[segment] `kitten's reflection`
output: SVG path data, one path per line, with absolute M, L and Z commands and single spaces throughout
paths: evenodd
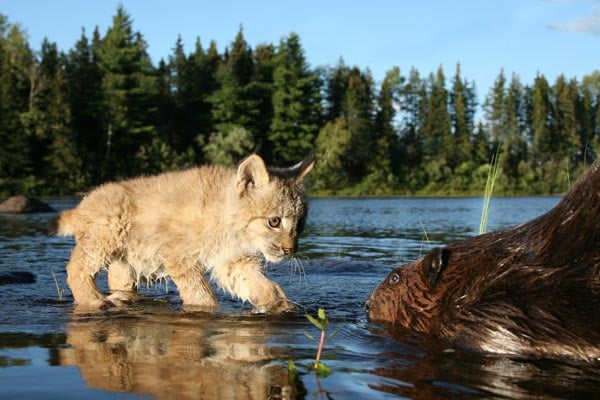
M 217 318 L 207 315 L 128 315 L 120 313 L 113 315 L 75 315 L 68 327 L 67 347 L 59 351 L 61 365 L 78 366 L 87 386 L 99 389 L 122 392 L 145 393 L 161 399 L 198 399 L 227 398 L 238 399 L 295 398 L 298 389 L 289 385 L 287 369 L 271 360 L 288 358 L 285 349 L 264 345 L 268 338 L 268 324 L 256 318 Z

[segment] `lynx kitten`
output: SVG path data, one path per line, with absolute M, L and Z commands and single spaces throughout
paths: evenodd
M 75 236 L 76 243 L 67 266 L 67 281 L 76 303 L 84 308 L 98 308 L 132 300 L 140 279 L 152 281 L 169 276 L 176 285 L 184 305 L 213 311 L 219 304 L 206 278 L 205 272 L 221 287 L 261 310 L 273 310 L 272 305 L 282 311 L 292 307 L 281 287 L 263 275 L 264 259 L 275 263 L 296 251 L 298 236 L 303 229 L 307 212 L 303 181 L 314 165 L 313 156 L 287 169 L 267 168 L 261 156 L 250 155 L 235 168 L 208 166 L 102 185 L 94 190 L 74 209 L 63 212 L 58 221 L 58 235 Z M 100 293 L 95 284 L 97 272 L 107 268 L 111 295 L 107 297 Z

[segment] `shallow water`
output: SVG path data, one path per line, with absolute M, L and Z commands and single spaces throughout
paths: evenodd
M 453 242 L 474 235 L 479 227 L 482 198 L 431 199 L 427 198 L 344 199 L 312 199 L 307 227 L 300 243 L 301 253 L 296 259 L 267 267 L 269 275 L 281 285 L 289 297 L 314 314 L 319 306 L 326 309 L 330 322 L 328 333 L 338 332 L 326 344 L 322 359 L 333 373 L 320 379 L 307 367 L 314 359 L 318 345 L 304 334 L 319 335 L 302 313 L 277 317 L 250 315 L 250 307 L 218 291 L 222 307 L 214 314 L 184 312 L 172 282 L 142 289 L 143 299 L 127 308 L 93 313 L 75 313 L 66 283 L 65 267 L 74 240 L 47 236 L 47 223 L 55 214 L 0 216 L 0 272 L 26 270 L 38 276 L 34 284 L 0 285 L 0 398 L 110 399 L 115 398 L 219 399 L 310 398 L 358 399 L 367 398 L 592 398 L 600 394 L 600 366 L 568 361 L 532 360 L 476 354 L 452 348 L 422 335 L 369 323 L 364 314 L 364 303 L 369 294 L 394 266 L 412 261 L 432 246 Z M 495 230 L 521 223 L 550 210 L 560 199 L 553 197 L 493 199 L 487 230 Z M 57 209 L 67 209 L 77 203 L 69 200 L 49 201 Z M 294 379 L 288 375 L 288 360 L 293 360 L 298 372 Z M 57 286 L 66 292 L 59 300 Z

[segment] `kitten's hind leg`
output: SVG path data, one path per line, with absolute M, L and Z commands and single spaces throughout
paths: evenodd
M 213 311 L 218 308 L 218 302 L 214 293 L 208 282 L 204 276 L 203 270 L 193 263 L 188 264 L 182 263 L 169 262 L 165 264 L 170 277 L 177 286 L 180 296 L 186 309 L 197 309 L 203 311 Z
M 132 302 L 136 298 L 137 283 L 135 278 L 133 269 L 127 264 L 119 260 L 115 260 L 110 265 L 108 272 L 108 285 L 111 293 L 108 297 L 109 300 L 116 305 L 120 305 Z
M 253 312 L 264 313 L 280 313 L 295 310 L 297 307 L 293 302 L 289 301 L 285 293 L 278 284 L 268 279 L 263 273 L 263 267 L 259 260 L 251 258 L 246 258 L 236 261 L 223 264 L 219 266 L 212 271 L 212 276 L 218 283 L 222 287 L 226 289 L 236 296 L 245 301 L 249 301 L 255 308 Z
M 67 272 L 67 282 L 74 298 L 75 302 L 79 308 L 84 308 L 99 309 L 111 304 L 107 301 L 102 293 L 96 288 L 96 277 L 98 272 L 104 266 L 100 265 L 96 265 L 96 261 L 85 252 L 80 244 L 76 244 L 66 268 Z

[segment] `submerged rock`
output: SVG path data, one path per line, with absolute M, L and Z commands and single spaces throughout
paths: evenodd
M 28 271 L 9 271 L 11 272 L 0 273 L 0 285 L 13 284 L 27 284 L 36 282 L 36 276 L 32 273 Z
M 44 202 L 39 200 L 35 198 L 31 198 L 23 195 L 18 195 L 9 198 L 0 204 L 0 213 L 34 213 L 55 212 L 56 210 Z

